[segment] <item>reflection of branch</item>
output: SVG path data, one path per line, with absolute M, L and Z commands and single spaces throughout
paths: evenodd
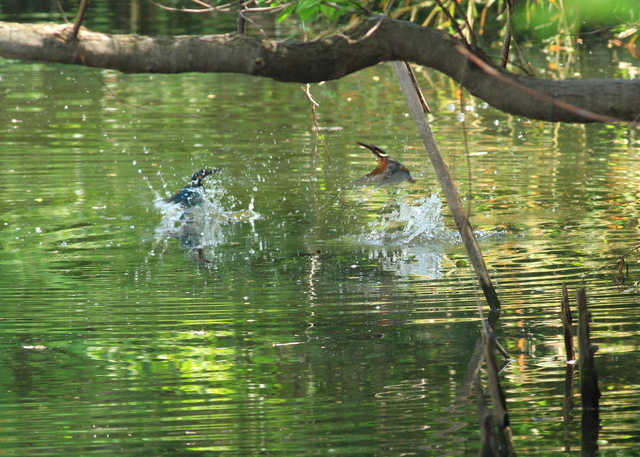
M 476 400 L 477 413 L 481 434 L 482 451 L 481 455 L 487 455 L 494 456 L 499 455 L 497 442 L 495 432 L 493 417 L 487 405 L 483 390 L 478 375 L 474 379 L 474 389 Z
M 461 385 L 458 396 L 461 397 L 466 397 L 472 393 L 472 386 L 475 378 L 484 360 L 484 353 L 483 355 L 484 348 L 482 340 L 482 335 L 476 342 L 475 350 L 471 357 L 468 364 L 464 380 Z M 491 328 L 494 328 L 499 318 L 499 311 L 489 311 L 488 324 Z M 481 319 L 484 320 L 484 319 L 481 314 Z
M 639 249 L 640 249 L 640 245 L 637 246 L 629 250 L 623 254 L 608 262 L 602 266 L 598 268 L 598 270 L 602 269 L 613 263 L 619 262 L 622 258 L 623 259 L 633 252 Z
M 591 312 L 587 309 L 586 289 L 582 288 L 577 291 L 578 316 L 578 327 L 579 361 L 581 384 L 582 408 L 597 410 L 601 393 L 598 386 L 598 377 L 594 362 L 594 356 L 599 347 L 590 343 L 590 329 L 589 322 L 591 319 Z
M 310 301 L 314 300 L 316 296 L 315 287 L 315 277 L 318 267 L 320 263 L 319 259 L 320 251 L 316 251 L 316 253 L 311 256 L 311 263 L 308 277 Z
M 572 420 L 572 416 L 571 413 L 574 407 L 573 395 L 574 385 L 574 381 L 575 363 L 568 363 L 566 366 L 563 403 L 563 414 L 564 436 L 567 440 L 570 436 L 570 424 Z

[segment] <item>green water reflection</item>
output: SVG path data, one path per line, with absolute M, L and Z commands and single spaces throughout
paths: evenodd
M 0 61 L 4 97 L 0 165 L 0 196 L 3 206 L 0 228 L 0 289 L 3 299 L 0 340 L 2 411 L 0 453 L 24 455 L 406 455 L 475 455 L 479 436 L 473 403 L 464 390 L 465 378 L 479 336 L 474 283 L 444 207 L 442 219 L 438 189 L 388 66 L 379 66 L 340 81 L 312 87 L 328 149 L 316 145 L 308 102 L 299 86 L 230 75 L 125 76 L 115 72 Z M 503 373 L 519 454 L 563 455 L 580 447 L 579 409 L 568 426 L 561 423 L 565 367 L 559 323 L 560 285 L 588 286 L 603 397 L 602 455 L 633 455 L 639 438 L 634 413 L 640 403 L 637 372 L 638 298 L 631 284 L 640 277 L 632 258 L 629 285 L 618 285 L 613 270 L 593 270 L 637 242 L 638 145 L 623 127 L 557 126 L 510 118 L 474 102 L 468 107 L 473 185 L 469 188 L 455 100 L 444 90 L 426 86 L 438 139 L 463 193 L 471 190 L 473 222 L 505 307 L 496 333 L 514 359 Z M 380 144 L 410 168 L 418 184 L 374 191 L 349 185 L 375 166 L 371 154 L 356 146 L 355 140 Z M 211 200 L 189 226 L 156 201 L 182 187 L 194 170 L 216 166 L 224 170 L 208 183 Z

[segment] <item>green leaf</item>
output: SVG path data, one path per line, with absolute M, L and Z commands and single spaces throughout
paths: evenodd
M 335 8 L 327 5 L 321 2 L 320 7 L 320 11 L 328 20 L 333 21 L 337 20 L 341 16 L 343 15 L 348 11 L 344 8 Z
M 298 4 L 296 11 L 299 17 L 303 21 L 312 21 L 316 19 L 320 12 L 321 0 L 301 0 Z
M 285 8 L 279 17 L 278 16 L 277 23 L 281 22 L 285 19 L 295 10 L 297 5 L 294 3 Z

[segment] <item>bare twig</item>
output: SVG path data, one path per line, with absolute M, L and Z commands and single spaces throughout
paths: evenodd
M 522 60 L 522 63 L 518 63 L 511 60 L 511 65 L 515 66 L 524 72 L 527 76 L 535 76 L 535 72 L 528 60 L 526 58 L 525 54 L 519 46 L 517 41 L 512 37 L 511 42 L 517 54 L 518 58 Z
M 386 6 L 384 13 L 384 15 L 389 16 L 394 4 L 394 0 L 389 0 Z
M 198 9 L 186 8 L 179 8 L 169 7 L 161 4 L 153 0 L 148 0 L 149 2 L 158 7 L 165 10 L 170 11 L 189 13 L 197 13 L 220 12 L 232 12 L 234 9 L 235 2 L 231 2 L 226 4 L 216 6 L 212 6 L 205 3 L 193 0 L 195 3 L 200 5 L 203 7 Z M 258 10 L 271 10 L 270 6 L 263 8 L 255 8 Z
M 62 6 L 60 2 L 60 0 L 56 0 L 57 7 L 63 19 L 67 25 L 69 25 L 71 24 L 66 15 Z
M 512 33 L 512 19 L 515 0 L 506 0 L 507 10 L 507 14 L 506 31 L 503 46 L 502 48 L 500 66 L 506 68 L 508 60 L 510 47 L 511 43 Z
M 451 14 L 445 7 L 441 0 L 436 0 L 440 8 L 447 17 L 458 35 L 461 41 L 468 47 L 469 43 L 460 27 L 453 16 Z
M 467 28 L 469 32 L 469 36 L 471 41 L 471 45 L 475 48 L 477 44 L 475 35 L 467 16 L 463 9 L 460 1 L 453 0 L 454 8 L 463 19 Z
M 431 111 L 418 84 L 417 80 L 409 62 L 404 62 L 404 64 L 413 84 L 425 114 L 431 113 Z
M 455 49 L 469 59 L 486 73 L 494 77 L 500 81 L 546 103 L 547 103 L 577 115 L 593 121 L 607 123 L 619 123 L 624 122 L 623 120 L 603 115 L 589 111 L 563 101 L 555 99 L 547 95 L 538 92 L 532 89 L 528 88 L 505 76 L 495 68 L 485 62 L 480 58 L 461 45 L 457 45 Z
M 330 157 L 328 148 L 324 139 L 323 135 L 321 135 L 318 120 L 316 107 L 320 105 L 313 99 L 313 98 L 310 92 L 310 84 L 308 84 L 302 88 L 303 91 L 307 97 L 312 113 L 312 117 L 314 125 L 315 141 L 314 154 L 317 154 L 319 140 L 321 140 L 327 157 L 328 162 L 330 163 Z
M 465 157 L 466 157 L 468 189 L 467 196 L 467 215 L 471 215 L 471 203 L 473 194 L 472 193 L 473 186 L 472 177 L 469 146 L 468 141 L 468 136 L 466 126 L 466 116 L 464 110 L 464 90 L 461 85 L 459 90 L 460 98 L 460 108 L 461 122 L 463 137 L 463 142 L 465 150 Z
M 77 16 L 70 36 L 74 39 L 76 39 L 83 20 L 85 14 L 90 0 L 81 0 L 81 2 Z
M 355 5 L 358 9 L 349 9 L 342 6 L 334 2 L 326 1 L 327 0 L 323 1 L 322 0 L 322 4 L 334 9 L 346 11 L 348 13 L 357 14 L 361 14 L 363 13 L 368 16 L 373 15 L 372 11 L 365 6 L 360 4 L 357 2 L 352 0 L 351 3 Z

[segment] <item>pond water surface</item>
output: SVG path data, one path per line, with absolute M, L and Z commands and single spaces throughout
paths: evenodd
M 465 383 L 479 335 L 476 284 L 436 181 L 389 65 L 380 65 L 339 81 L 311 86 L 326 147 L 315 138 L 310 106 L 301 86 L 235 75 L 130 75 L 68 66 L 0 61 L 2 91 L 0 177 L 0 291 L 4 308 L 0 320 L 0 455 L 60 456 L 293 455 L 478 455 L 479 438 L 474 399 Z M 518 455 L 579 455 L 580 415 L 577 380 L 573 420 L 563 423 L 564 353 L 559 314 L 562 282 L 566 282 L 572 298 L 579 287 L 587 287 L 602 397 L 600 455 L 640 455 L 639 299 L 634 283 L 640 276 L 633 256 L 626 284 L 619 284 L 615 266 L 601 267 L 638 243 L 640 164 L 637 139 L 623 127 L 558 125 L 514 119 L 473 100 L 466 105 L 471 181 L 468 177 L 460 117 L 452 88 L 429 72 L 433 85 L 421 80 L 433 110 L 433 130 L 464 196 L 470 192 L 472 221 L 503 306 L 495 332 L 512 359 L 502 372 Z M 374 156 L 354 142 L 377 143 L 410 168 L 417 182 L 379 190 L 350 185 L 375 167 Z M 221 167 L 222 171 L 207 178 L 208 200 L 186 218 L 160 199 L 184 187 L 194 170 Z

